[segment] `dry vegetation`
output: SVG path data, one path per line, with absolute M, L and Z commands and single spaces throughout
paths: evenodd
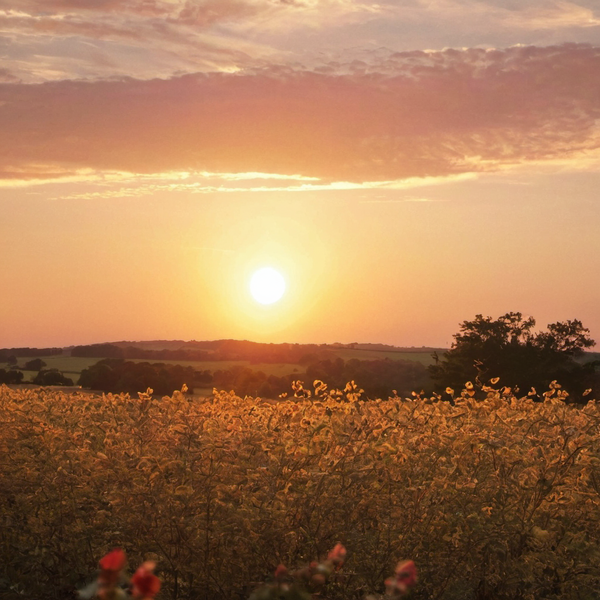
M 0 390 L 0 598 L 64 599 L 88 581 L 99 557 L 116 545 L 123 547 L 134 564 L 146 559 L 156 560 L 163 585 L 159 598 L 227 600 L 245 597 L 280 564 L 297 565 L 325 555 L 338 540 L 348 549 L 347 564 L 320 597 L 351 600 L 383 590 L 384 581 L 400 558 L 413 558 L 420 571 L 420 583 L 413 592 L 414 598 L 465 599 L 596 599 L 600 585 L 600 407 L 593 400 L 583 408 L 565 404 L 559 387 L 552 389 L 541 403 L 487 388 L 487 399 L 476 400 L 471 389 L 464 390 L 454 405 L 432 398 L 363 401 L 357 389 L 331 394 L 319 383 L 310 398 L 292 398 L 274 404 L 221 392 L 204 401 L 190 400 L 180 393 L 158 400 L 144 394 L 134 398 L 124 395 L 91 396 L 43 390 Z M 309 395 L 297 386 L 298 396 Z

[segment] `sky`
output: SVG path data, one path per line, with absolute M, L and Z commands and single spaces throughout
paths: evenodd
M 481 314 L 496 317 L 513 310 L 535 318 L 540 329 L 553 322 L 579 318 L 600 344 L 600 4 L 593 0 L 0 0 L 0 347 L 55 346 L 122 340 L 235 338 L 267 342 L 372 342 L 409 346 L 449 347 L 460 323 Z M 265 306 L 254 301 L 248 288 L 252 273 L 266 265 L 281 272 L 287 289 L 281 301 Z

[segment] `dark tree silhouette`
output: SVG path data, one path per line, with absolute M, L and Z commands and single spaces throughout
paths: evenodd
M 593 387 L 598 379 L 596 371 L 599 361 L 591 361 L 584 364 L 580 361 L 586 349 L 595 345 L 587 328 L 578 319 L 548 324 L 547 331 L 534 333 L 535 321 L 532 317 L 525 319 L 520 312 L 509 312 L 495 320 L 488 316 L 476 315 L 474 320 L 462 323 L 450 350 L 428 368 L 439 391 L 447 386 L 460 389 L 468 381 L 485 383 L 495 377 L 500 377 L 500 384 L 517 389 L 526 394 L 534 387 L 538 395 L 544 392 L 552 381 L 556 380 L 576 399 L 580 399 L 586 388 Z
M 23 378 L 23 372 L 12 369 L 8 370 L 0 369 L 0 384 L 18 384 L 22 382 Z
M 40 370 L 39 372 L 33 380 L 33 383 L 37 385 L 50 386 L 73 386 L 73 380 L 64 376 L 59 370 L 56 369 Z
M 35 358 L 25 363 L 24 369 L 27 370 L 39 371 L 44 368 L 48 364 L 39 358 Z

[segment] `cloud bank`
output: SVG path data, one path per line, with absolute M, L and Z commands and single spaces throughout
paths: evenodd
M 272 66 L 234 74 L 216 73 L 188 75 L 162 80 L 61 81 L 38 84 L 0 83 L 0 177 L 6 181 L 46 179 L 75 176 L 83 171 L 147 174 L 175 171 L 223 173 L 269 173 L 315 177 L 322 181 L 373 182 L 422 177 L 437 177 L 491 171 L 532 162 L 560 161 L 575 164 L 598 156 L 600 148 L 600 47 L 571 44 L 552 47 L 517 47 L 509 49 L 395 53 L 373 61 L 326 64 L 315 70 Z
M 15 77 L 27 83 L 66 79 L 99 79 L 111 77 L 132 76 L 139 79 L 166 78 L 185 73 L 221 71 L 227 72 L 268 64 L 312 63 L 322 56 L 355 56 L 357 49 L 372 48 L 376 44 L 397 51 L 454 47 L 508 47 L 518 44 L 548 46 L 569 40 L 596 43 L 600 30 L 600 5 L 594 0 L 369 0 L 0 0 L 0 50 L 4 67 Z

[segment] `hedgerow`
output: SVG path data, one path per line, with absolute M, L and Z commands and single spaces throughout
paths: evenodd
M 553 386 L 542 403 L 512 396 L 509 390 L 484 389 L 486 399 L 476 399 L 470 386 L 450 403 L 431 398 L 364 400 L 356 388 L 331 393 L 318 381 L 312 394 L 297 384 L 295 397 L 272 403 L 219 391 L 202 402 L 178 392 L 158 400 L 148 394 L 91 396 L 50 390 L 0 390 L 0 598 L 65 599 L 88 582 L 100 556 L 119 545 L 134 564 L 155 560 L 162 584 L 159 599 L 246 599 L 280 564 L 299 565 L 325 555 L 339 541 L 348 549 L 345 566 L 318 597 L 350 600 L 385 591 L 385 580 L 400 558 L 412 558 L 419 568 L 420 581 L 412 597 L 454 600 L 597 599 L 600 581 L 600 408 L 594 400 L 582 408 L 567 403 L 559 387 Z

